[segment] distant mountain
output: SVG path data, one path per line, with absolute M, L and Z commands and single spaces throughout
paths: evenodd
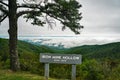
M 85 57 L 90 58 L 100 59 L 101 57 L 102 59 L 105 58 L 116 59 L 120 59 L 120 42 L 115 42 L 117 43 L 112 43 L 101 45 L 87 45 L 76 47 L 75 47 L 68 49 L 69 50 L 65 53 L 77 54 L 81 54 Z
M 31 54 L 36 54 L 49 52 L 50 53 L 59 53 L 74 54 L 81 54 L 84 56 L 82 57 L 89 58 L 102 59 L 106 58 L 115 59 L 119 59 L 120 57 L 120 42 L 112 43 L 101 45 L 87 45 L 81 46 L 70 48 L 58 48 L 62 45 L 60 45 L 57 47 L 56 48 L 53 43 L 53 47 L 52 45 L 40 45 L 36 43 L 36 45 L 34 45 L 35 43 L 23 41 L 18 41 L 18 47 L 19 55 L 23 54 L 23 53 L 27 55 L 28 53 L 28 55 Z M 0 57 L 2 54 L 2 57 L 4 57 L 5 60 L 8 56 L 8 40 L 4 39 L 1 39 L 0 37 Z M 36 42 L 38 42 L 37 40 Z
M 115 59 L 119 59 L 120 57 L 120 42 L 108 43 L 109 44 L 94 45 L 86 45 L 80 46 L 69 48 L 70 47 L 66 47 L 64 46 L 68 44 L 69 46 L 69 42 L 64 45 L 63 43 L 59 42 L 58 43 L 53 41 L 50 39 L 35 39 L 37 40 L 33 40 L 29 41 L 31 40 L 26 41 L 36 45 L 44 45 L 52 49 L 54 52 L 59 53 L 75 54 L 81 54 L 84 56 L 82 57 L 88 58 L 92 58 L 99 59 L 103 58 L 102 59 L 106 58 Z M 77 43 L 78 42 L 74 42 L 74 44 L 72 43 L 73 45 Z

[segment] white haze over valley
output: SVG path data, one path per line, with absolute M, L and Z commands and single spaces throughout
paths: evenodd
M 105 37 L 94 37 L 90 38 L 86 37 L 82 37 L 78 36 L 80 37 L 76 36 L 78 37 L 72 36 L 60 36 L 62 37 L 58 36 L 45 36 L 47 37 L 43 36 L 45 37 L 22 37 L 18 38 L 21 40 L 25 40 L 25 41 L 33 43 L 39 45 L 44 45 L 58 47 L 62 47 L 67 48 L 79 46 L 86 45 L 98 45 L 110 43 L 117 42 L 119 42 L 120 41 L 119 37 L 117 40 L 117 38 Z

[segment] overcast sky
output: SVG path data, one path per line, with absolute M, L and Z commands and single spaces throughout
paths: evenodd
M 85 29 L 81 30 L 81 34 L 77 36 L 86 37 L 108 37 L 120 39 L 119 36 L 120 38 L 120 0 L 78 0 L 82 5 L 83 6 L 80 10 L 80 12 L 84 13 L 82 15 L 83 17 L 81 21 L 79 22 L 85 27 L 83 28 Z M 19 18 L 18 25 L 19 28 L 18 29 L 19 36 L 26 36 L 31 35 L 29 36 L 34 36 L 47 35 L 45 36 L 54 35 L 72 35 L 74 36 L 75 34 L 68 29 L 64 31 L 61 31 L 61 24 L 60 26 L 58 22 L 58 24 L 53 30 L 49 29 L 46 25 L 45 27 L 35 26 L 32 25 L 28 22 L 24 22 L 26 21 L 22 19 L 24 18 Z M 6 19 L 0 26 L 0 35 L 8 35 L 7 31 L 8 29 L 8 20 Z

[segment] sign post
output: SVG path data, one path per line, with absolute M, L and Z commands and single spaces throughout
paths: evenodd
M 40 62 L 45 63 L 45 80 L 48 80 L 49 76 L 49 63 L 54 63 L 67 64 L 72 64 L 72 71 L 71 76 L 71 80 L 76 80 L 76 64 L 81 64 L 82 62 L 82 56 L 79 54 L 55 54 L 45 53 L 41 53 L 40 56 Z
M 49 76 L 49 63 L 45 63 L 45 75 L 44 73 L 45 77 L 45 80 L 48 80 Z
M 71 75 L 71 80 L 76 80 L 76 65 L 74 63 L 72 66 L 72 75 L 71 73 L 72 77 Z

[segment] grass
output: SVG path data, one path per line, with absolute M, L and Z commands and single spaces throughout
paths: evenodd
M 13 72 L 10 70 L 0 70 L 0 80 L 44 80 L 44 78 L 45 77 L 41 76 L 35 74 L 32 74 L 28 72 Z M 59 79 L 55 79 L 49 78 L 49 80 L 57 80 Z

